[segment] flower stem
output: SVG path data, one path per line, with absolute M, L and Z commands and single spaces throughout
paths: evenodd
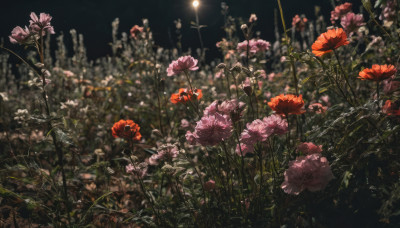
M 344 69 L 343 68 L 338 55 L 336 51 L 334 49 L 333 51 L 335 56 L 338 63 L 339 67 L 341 71 L 344 76 L 345 81 L 348 87 L 349 87 L 352 94 L 354 98 L 354 100 L 357 104 L 358 103 L 356 94 L 355 93 L 353 89 L 348 80 L 348 76 Z

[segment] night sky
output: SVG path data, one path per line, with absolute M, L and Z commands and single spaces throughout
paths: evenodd
M 5 47 L 13 47 L 8 38 L 12 29 L 18 25 L 22 27 L 29 24 L 29 12 L 45 12 L 53 16 L 52 24 L 55 29 L 56 35 L 62 33 L 69 35 L 69 30 L 73 28 L 84 35 L 88 56 L 91 59 L 112 53 L 108 44 L 111 40 L 111 23 L 117 16 L 120 20 L 120 32 L 127 32 L 135 24 L 142 25 L 142 18 L 148 18 L 157 44 L 164 47 L 170 47 L 175 41 L 175 26 L 173 21 L 179 18 L 182 20 L 183 44 L 184 52 L 189 47 L 195 48 L 200 46 L 196 31 L 190 28 L 190 22 L 195 20 L 194 11 L 191 5 L 192 0 L 115 0 L 111 1 L 99 0 L 72 0 L 68 1 L 54 0 L 9 0 L 3 2 L 0 9 L 0 37 L 6 38 Z M 275 0 L 225 0 L 230 9 L 230 15 L 247 19 L 251 13 L 256 13 L 258 18 L 256 30 L 261 31 L 261 38 L 270 41 L 274 41 L 274 8 L 278 8 Z M 202 31 L 205 46 L 209 48 L 208 57 L 218 57 L 218 51 L 214 44 L 223 37 L 224 33 L 221 28 L 223 24 L 223 18 L 221 14 L 221 0 L 202 0 L 199 9 L 200 24 L 207 25 Z M 288 27 L 294 14 L 305 14 L 307 18 L 314 19 L 314 5 L 319 5 L 327 19 L 332 8 L 329 0 L 282 0 L 284 11 Z M 169 30 L 173 41 L 169 37 Z

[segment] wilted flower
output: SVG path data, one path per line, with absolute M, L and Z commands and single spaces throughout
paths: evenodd
M 311 142 L 303 142 L 305 143 L 300 143 L 297 147 L 297 152 L 301 152 L 306 155 L 314 154 L 318 154 L 322 152 L 322 145 L 318 145 L 318 146 Z
M 297 96 L 290 94 L 287 95 L 281 94 L 280 95 L 270 99 L 272 100 L 267 104 L 271 107 L 272 111 L 273 110 L 278 114 L 287 116 L 290 114 L 301 114 L 305 112 L 302 108 L 303 108 L 304 104 L 304 102 L 302 98 L 302 95 Z
M 335 21 L 340 19 L 341 17 L 350 12 L 351 12 L 352 8 L 352 3 L 350 3 L 346 2 L 346 3 L 336 6 L 334 10 L 332 11 L 331 12 L 331 19 L 330 19 L 332 24 L 335 24 Z
M 178 93 L 176 93 L 172 94 L 170 99 L 172 103 L 176 104 L 178 103 L 182 103 L 184 104 L 188 102 L 189 101 L 194 101 L 197 97 L 197 100 L 200 100 L 202 97 L 202 90 L 200 89 L 194 89 L 194 94 L 191 90 L 184 88 L 180 88 Z
M 53 26 L 50 25 L 50 20 L 51 22 L 52 18 L 49 14 L 44 13 L 40 13 L 39 18 L 38 17 L 33 11 L 30 15 L 31 19 L 30 22 L 30 28 L 33 32 L 38 33 L 42 30 L 42 34 L 40 35 L 44 36 L 46 33 L 55 34 Z
M 400 116 L 400 106 L 398 101 L 396 102 L 392 102 L 391 100 L 387 100 L 382 108 L 382 112 L 388 115 L 388 116 L 392 115 L 396 116 Z
M 227 118 L 216 112 L 214 115 L 203 116 L 200 121 L 197 122 L 197 126 L 195 128 L 195 132 L 187 134 L 186 133 L 186 137 L 189 141 L 190 139 L 189 143 L 195 139 L 194 141 L 204 146 L 213 146 L 219 143 L 223 140 L 228 138 L 231 136 L 233 127 L 232 128 L 232 123 L 229 118 Z
M 341 18 L 341 24 L 347 34 L 350 34 L 358 30 L 361 26 L 365 25 L 364 21 L 363 16 L 362 14 L 355 14 L 351 12 L 349 13 L 348 13 L 342 17 Z
M 300 17 L 299 15 L 295 15 L 292 20 L 292 27 L 293 27 L 297 30 L 295 31 L 300 31 L 300 32 L 304 31 L 306 24 L 308 20 L 306 17 L 302 16 Z
M 381 65 L 375 64 L 371 66 L 373 67 L 371 68 L 367 68 L 360 72 L 359 73 L 359 77 L 361 80 L 365 80 L 376 81 L 378 82 L 389 78 L 393 76 L 397 71 L 395 67 L 392 65 Z
M 321 34 L 313 44 L 312 47 L 312 53 L 316 55 L 317 56 L 322 56 L 333 51 L 341 46 L 349 44 L 346 33 L 344 32 L 342 28 L 337 28 L 339 29 L 331 29 L 326 32 Z
M 130 138 L 137 141 L 140 141 L 141 137 L 142 137 L 139 131 L 140 129 L 139 125 L 135 123 L 131 120 L 122 120 L 121 118 L 121 120 L 115 123 L 112 128 L 112 134 L 114 137 L 115 138 L 123 138 L 128 139 Z
M 11 33 L 11 36 L 9 36 L 10 42 L 14 44 L 18 43 L 21 44 L 28 44 L 32 42 L 32 40 L 30 39 L 32 36 L 32 35 L 28 28 L 25 25 L 25 28 L 20 28 L 22 27 L 18 26 L 14 28 Z
M 329 163 L 327 159 L 323 157 L 318 154 L 312 154 L 305 156 L 307 157 L 302 156 L 293 161 L 289 161 L 289 168 L 284 172 L 285 179 L 281 186 L 285 193 L 290 194 L 297 195 L 301 192 L 306 189 L 312 192 L 323 190 L 327 185 L 334 177 L 331 171 Z
M 190 56 L 183 56 L 172 62 L 169 66 L 167 70 L 167 76 L 170 76 L 177 75 L 185 71 L 195 71 L 199 69 L 197 66 L 198 60 L 197 60 Z
M 251 95 L 253 90 L 252 91 L 252 87 L 251 82 L 249 77 L 245 77 L 247 78 L 242 82 L 242 88 L 247 95 L 249 96 Z
M 135 39 L 139 38 L 139 36 L 144 30 L 144 28 L 137 25 L 134 25 L 130 30 L 131 37 Z

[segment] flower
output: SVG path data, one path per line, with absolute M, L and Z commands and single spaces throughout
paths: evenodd
M 388 79 L 389 80 L 384 80 L 383 83 L 383 89 L 384 93 L 391 93 L 399 89 L 400 87 L 400 81 L 395 81 L 394 79 L 396 78 L 393 76 Z
M 167 143 L 167 144 L 160 146 L 157 151 L 157 154 L 153 154 L 149 159 L 149 164 L 152 165 L 158 165 L 159 163 L 159 161 L 166 160 L 171 160 L 177 157 L 179 153 L 179 150 L 176 145 L 174 145 Z
M 308 20 L 307 18 L 303 16 L 301 18 L 299 15 L 295 15 L 292 20 L 292 27 L 293 27 L 297 30 L 295 31 L 300 31 L 300 32 L 304 31 L 306 24 Z
M 31 42 L 33 40 L 29 39 L 33 36 L 32 35 L 28 28 L 25 25 L 25 28 L 20 28 L 22 27 L 18 26 L 14 28 L 11 33 L 11 36 L 9 36 L 10 42 L 14 44 L 18 43 L 21 44 L 27 44 Z
M 270 99 L 272 100 L 267 104 L 271 107 L 272 111 L 273 110 L 278 114 L 288 116 L 286 115 L 293 114 L 301 114 L 305 112 L 306 111 L 302 110 L 303 106 L 304 106 L 304 102 L 302 98 L 302 95 L 298 96 L 297 96 L 290 94 L 287 95 L 281 94 L 280 95 Z
M 380 16 L 379 15 L 379 19 L 384 21 L 384 24 L 386 24 L 395 20 L 396 16 L 396 9 L 397 1 L 393 0 L 390 0 L 385 3 L 387 4 L 381 4 L 381 8 L 383 8 L 383 9 Z M 390 25 L 392 24 L 387 24 Z
M 331 12 L 331 19 L 330 19 L 332 24 L 335 24 L 335 21 L 339 19 L 343 16 L 348 13 L 352 10 L 352 3 L 350 3 L 346 2 L 346 3 L 336 6 L 334 10 L 332 11 Z
M 190 56 L 183 56 L 172 62 L 169 66 L 167 70 L 167 76 L 170 76 L 177 75 L 185 71 L 195 71 L 199 69 L 197 66 L 198 60 L 197 60 Z
M 251 95 L 253 91 L 252 88 L 251 81 L 249 77 L 246 77 L 244 81 L 242 83 L 242 88 L 245 93 L 249 96 Z
M 140 126 L 131 120 L 125 120 L 121 119 L 121 120 L 115 123 L 112 128 L 112 134 L 114 138 L 123 138 L 128 139 L 130 138 L 134 140 L 139 141 L 141 138 L 142 137 L 139 131 L 140 130 Z
M 247 54 L 247 46 L 249 46 L 249 51 L 249 55 L 254 55 L 258 53 L 261 53 L 266 51 L 270 49 L 271 44 L 265 40 L 259 39 L 257 40 L 253 39 L 248 42 L 247 40 L 246 40 L 242 42 L 238 43 L 237 47 L 237 51 L 240 52 L 240 56 L 246 56 Z
M 193 141 L 194 141 L 204 146 L 213 146 L 221 142 L 221 141 L 230 137 L 232 133 L 233 128 L 232 123 L 229 118 L 227 118 L 216 112 L 214 115 L 203 116 L 199 122 L 198 120 L 194 133 L 188 132 L 186 133 L 186 137 L 191 145 Z
M 327 107 L 322 105 L 321 103 L 312 103 L 314 104 L 310 104 L 308 107 L 309 110 L 318 114 L 325 113 L 327 109 Z
M 178 103 L 182 103 L 184 104 L 189 101 L 193 101 L 196 97 L 198 101 L 199 100 L 202 98 L 202 90 L 200 89 L 194 89 L 194 94 L 191 90 L 183 88 L 180 88 L 178 93 L 176 93 L 172 94 L 170 99 L 172 103 L 176 104 Z
M 263 118 L 263 122 L 271 136 L 272 134 L 281 135 L 285 134 L 288 130 L 288 124 L 286 119 L 281 118 L 281 116 L 277 115 L 271 115 L 271 116 Z
M 300 143 L 297 147 L 297 152 L 302 152 L 304 154 L 308 155 L 313 154 L 317 154 L 322 152 L 322 145 L 317 146 L 311 142 L 303 142 L 305 143 Z
M 382 112 L 388 115 L 388 116 L 392 115 L 396 116 L 400 116 L 400 104 L 399 106 L 398 102 L 392 102 L 391 100 L 387 100 L 382 108 Z
M 326 158 L 321 156 L 318 154 L 313 154 L 299 157 L 295 160 L 289 162 L 289 168 L 284 172 L 285 179 L 281 186 L 285 193 L 290 194 L 297 195 L 301 192 L 306 189 L 312 192 L 323 190 L 327 185 L 334 177 L 331 171 L 329 163 Z
M 139 38 L 139 34 L 141 34 L 144 30 L 144 28 L 137 25 L 134 25 L 130 30 L 131 37 L 135 39 Z
M 341 24 L 347 34 L 350 34 L 358 30 L 361 26 L 365 25 L 364 21 L 363 16 L 362 14 L 355 14 L 351 12 L 341 17 Z
M 245 156 L 248 153 L 253 153 L 254 149 L 254 145 L 241 143 L 239 148 L 239 143 L 237 146 L 235 152 L 236 152 L 238 156 L 243 156 L 241 155 Z
M 142 178 L 146 176 L 147 175 L 148 165 L 146 162 L 141 162 L 143 163 L 135 164 L 136 165 L 128 164 L 125 168 L 127 173 L 131 173 L 137 176 Z
M 249 23 L 252 23 L 257 21 L 257 17 L 256 14 L 251 14 L 249 19 Z
M 44 36 L 46 33 L 55 34 L 53 26 L 50 25 L 50 20 L 51 22 L 52 18 L 49 14 L 44 13 L 40 13 L 39 18 L 38 17 L 33 11 L 30 15 L 31 19 L 30 22 L 30 28 L 33 32 L 38 33 L 42 30 L 42 34 L 40 35 Z
M 331 29 L 326 32 L 321 34 L 313 44 L 312 47 L 312 52 L 317 56 L 322 56 L 333 51 L 341 46 L 349 44 L 346 33 L 344 32 L 342 28 L 337 28 L 339 29 Z
M 215 182 L 214 180 L 211 180 L 207 181 L 205 184 L 204 182 L 204 187 L 205 191 L 210 191 L 214 189 L 215 189 Z
M 392 65 L 381 65 L 376 64 L 372 65 L 372 68 L 367 68 L 360 72 L 359 73 L 359 77 L 361 80 L 365 80 L 376 81 L 378 82 L 389 78 L 393 76 L 396 72 L 397 71 L 395 67 Z
M 245 144 L 252 145 L 258 142 L 261 142 L 267 140 L 267 139 L 271 134 L 271 133 L 266 127 L 263 121 L 259 119 L 257 119 L 250 123 L 247 123 L 246 128 L 242 133 L 240 137 L 240 142 L 244 143 Z

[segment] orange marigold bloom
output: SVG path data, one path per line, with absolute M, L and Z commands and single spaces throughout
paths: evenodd
M 378 82 L 389 78 L 395 74 L 397 70 L 396 69 L 393 65 L 381 65 L 375 64 L 371 66 L 373 67 L 371 68 L 367 68 L 360 72 L 359 73 L 359 78 L 363 80 L 365 80 L 378 81 Z
M 331 52 L 335 49 L 339 48 L 341 46 L 349 44 L 349 41 L 347 40 L 347 36 L 343 29 L 341 28 L 337 28 L 339 29 L 331 29 L 326 32 L 321 34 L 313 44 L 312 47 L 312 52 L 317 56 L 323 56 L 323 55 Z
M 115 123 L 112 128 L 112 134 L 114 137 L 115 138 L 123 138 L 127 139 L 131 138 L 134 140 L 138 141 L 140 140 L 142 136 L 139 131 L 140 130 L 140 126 L 131 120 L 125 120 L 121 119 L 121 120 Z
M 297 96 L 290 94 L 287 95 L 281 94 L 280 95 L 270 99 L 272 100 L 267 104 L 271 107 L 272 111 L 273 110 L 278 114 L 288 116 L 286 115 L 293 114 L 301 114 L 305 112 L 306 111 L 302 109 L 304 105 L 304 102 L 302 98 L 302 95 L 298 96 Z
M 191 102 L 196 96 L 198 101 L 199 100 L 202 98 L 202 90 L 200 89 L 194 89 L 194 94 L 191 90 L 184 88 L 180 88 L 178 93 L 176 93 L 172 94 L 170 99 L 172 103 L 176 104 L 178 103 L 182 103 L 184 104 L 190 100 Z
M 390 116 L 391 115 L 400 116 L 400 105 L 398 103 L 394 102 L 390 101 L 392 100 L 387 100 L 382 108 L 382 112 Z

